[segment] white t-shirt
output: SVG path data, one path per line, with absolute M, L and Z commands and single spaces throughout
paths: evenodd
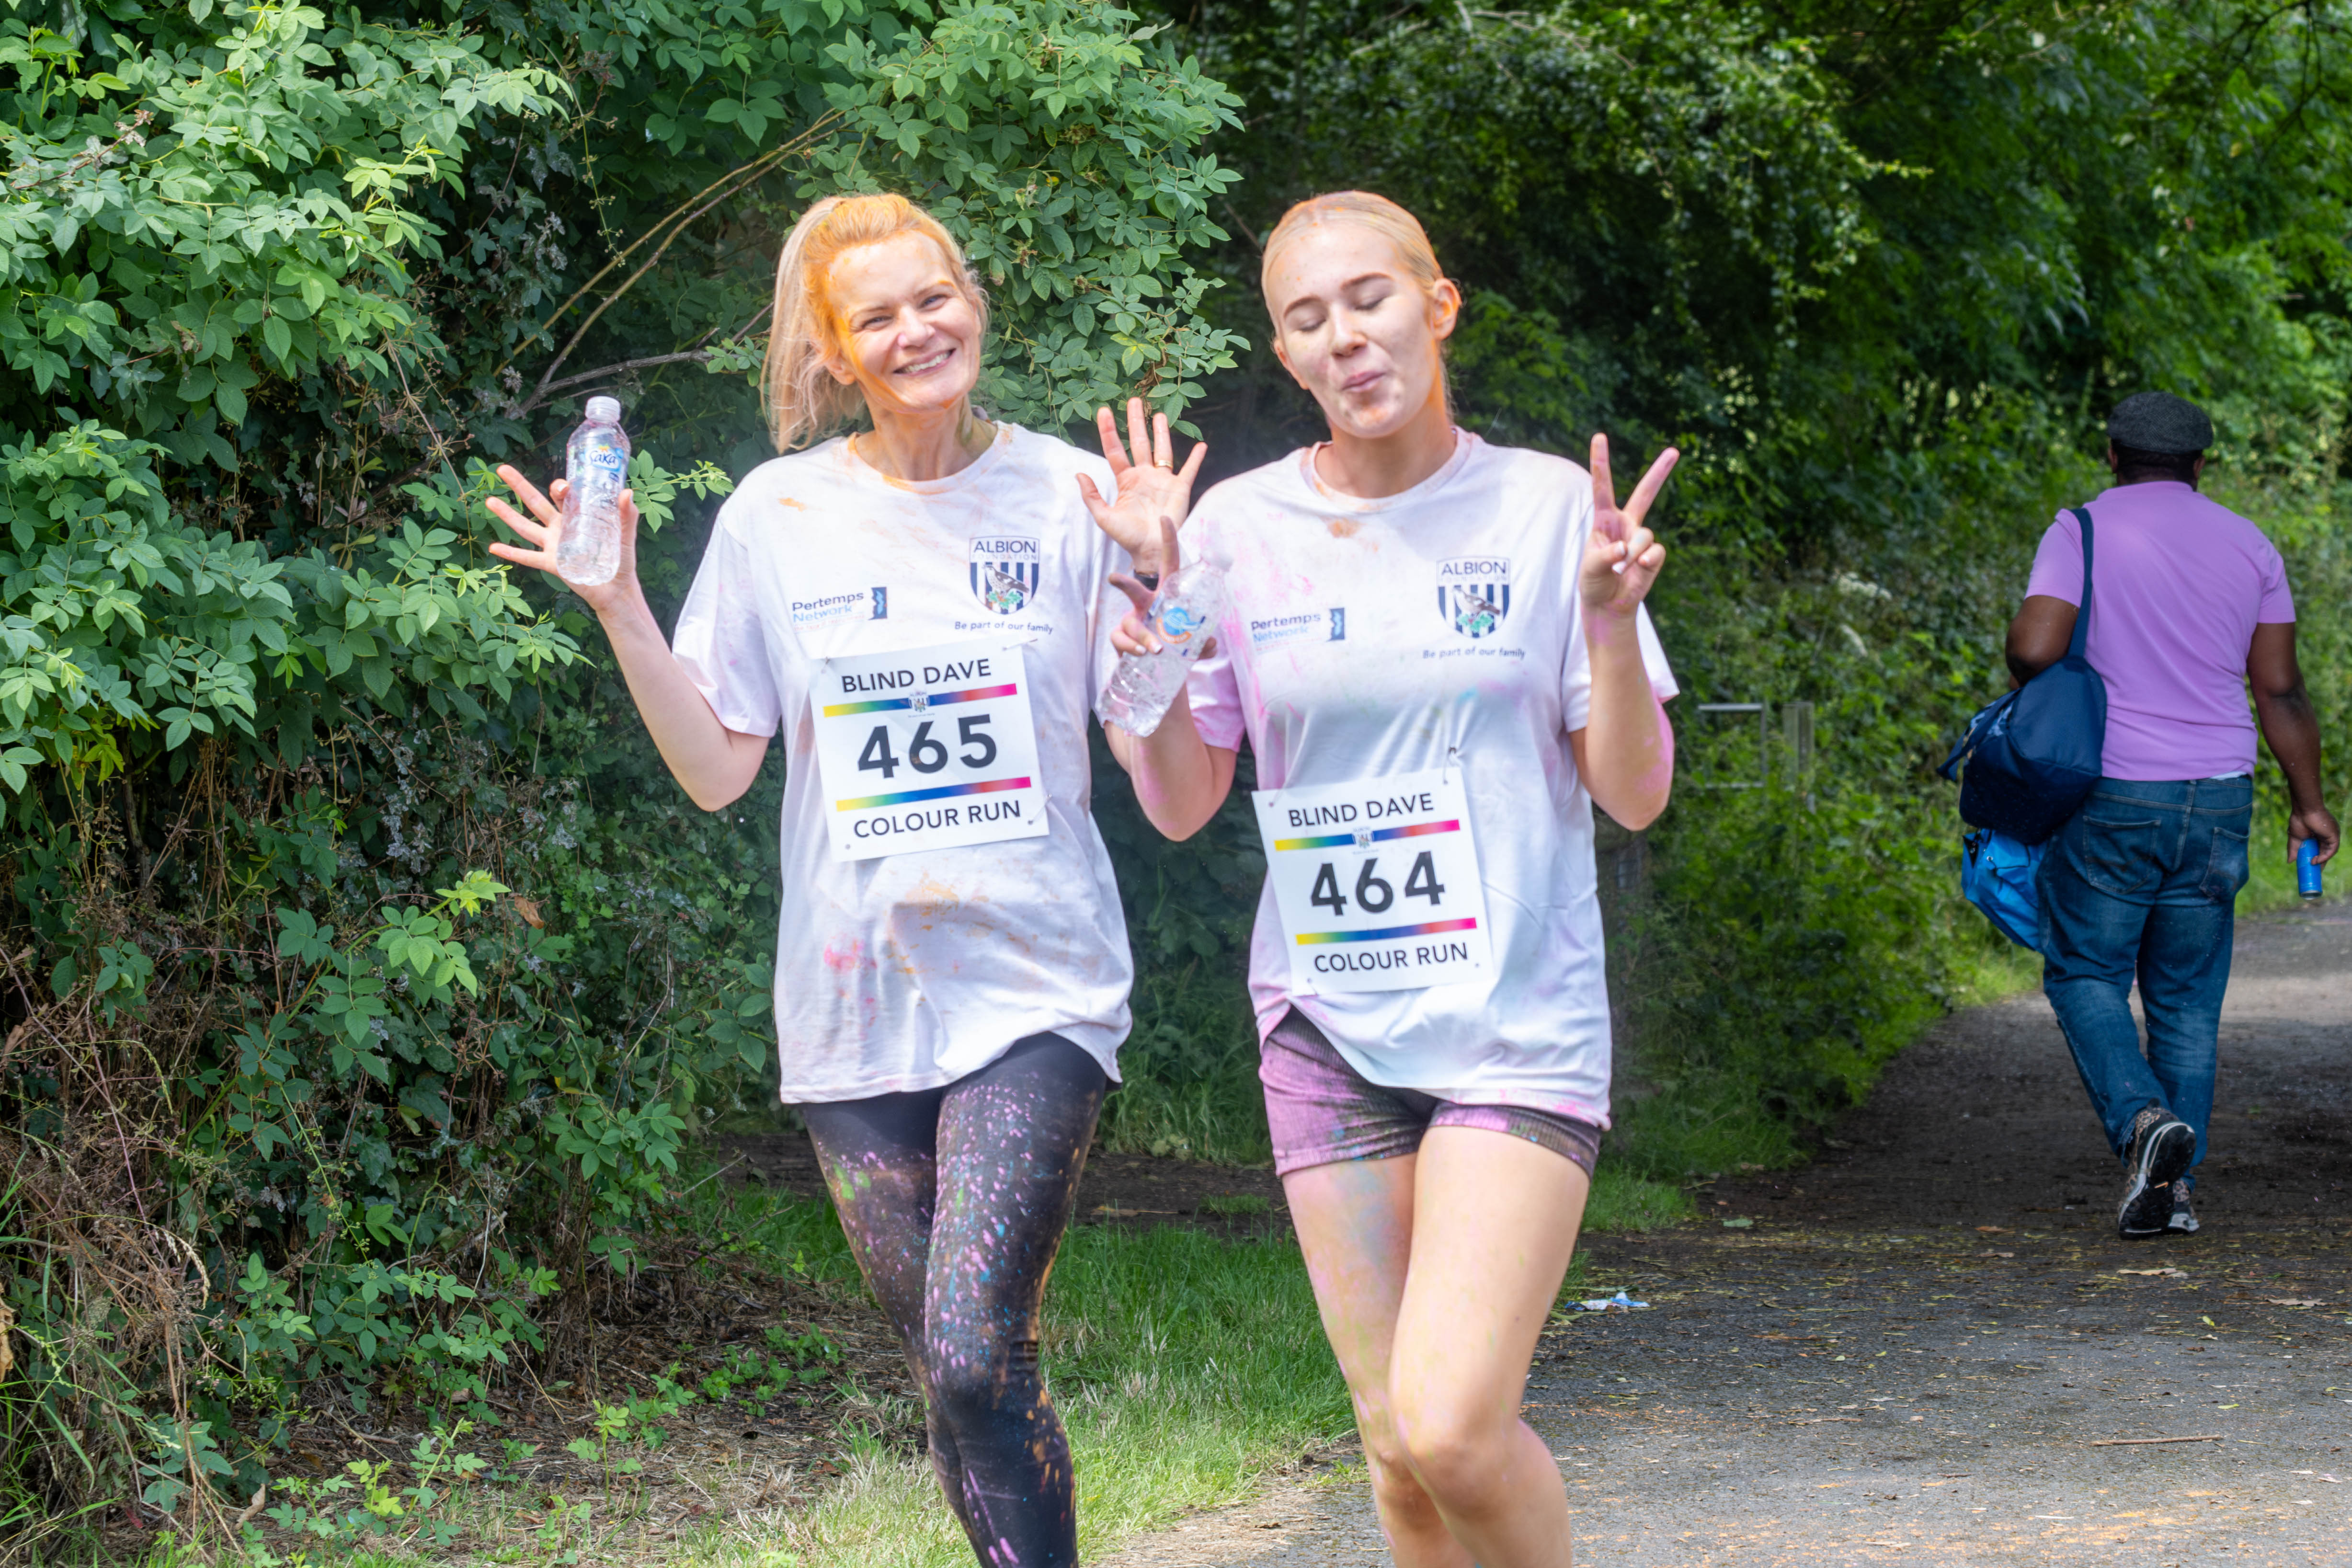
M 1440 471 L 1409 491 L 1374 500 L 1339 494 L 1317 479 L 1309 448 L 1217 486 L 1200 500 L 1183 531 L 1186 552 L 1229 562 L 1229 600 L 1214 654 L 1194 666 L 1188 694 L 1199 730 L 1209 744 L 1234 748 L 1246 732 L 1262 789 L 1330 785 L 1459 765 L 1465 783 L 1493 943 L 1493 979 L 1407 990 L 1296 994 L 1272 887 L 1262 893 L 1253 942 L 1250 986 L 1262 1036 L 1296 1005 L 1367 1079 L 1462 1102 L 1528 1105 L 1607 1125 L 1612 1043 L 1589 794 L 1577 775 L 1568 733 L 1587 724 L 1591 681 L 1577 583 L 1593 510 L 1587 471 L 1557 456 L 1490 445 L 1458 430 L 1454 453 Z M 1637 633 L 1654 689 L 1665 699 L 1678 690 L 1644 611 Z
M 1129 1034 L 1132 966 L 1114 874 L 1090 812 L 1089 715 L 1114 664 L 1108 632 L 1127 604 L 1105 581 L 1128 562 L 1088 517 L 1075 480 L 1083 472 L 1110 494 L 1108 465 L 1061 441 L 1000 423 L 993 445 L 963 470 L 943 480 L 911 482 L 884 477 L 839 439 L 761 465 L 724 503 L 673 639 L 676 654 L 723 723 L 740 733 L 782 734 L 787 773 L 782 816 L 782 907 L 774 981 L 784 1101 L 846 1100 L 943 1086 L 984 1067 L 1021 1038 L 1050 1030 L 1086 1048 L 1115 1079 L 1117 1048 Z M 853 861 L 835 860 L 829 849 L 810 688 L 824 658 L 910 649 L 993 636 L 1022 640 L 1049 828 L 1044 836 Z

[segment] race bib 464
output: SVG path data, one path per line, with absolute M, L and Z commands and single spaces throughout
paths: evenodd
M 833 855 L 845 860 L 1045 835 L 1048 830 L 1025 668 L 1019 644 L 977 639 L 887 654 L 833 658 L 820 667 L 812 692 L 817 753 Z
M 1488 978 L 1491 949 L 1473 829 L 1459 771 L 1433 771 L 1341 785 L 1255 792 L 1254 796 L 1296 987 L 1310 993 L 1402 989 Z

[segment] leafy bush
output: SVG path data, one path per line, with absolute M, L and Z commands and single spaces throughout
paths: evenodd
M 1641 7 L 1559 0 L 1524 12 L 1338 0 L 1232 1 L 1181 10 L 1206 62 L 1250 104 L 1248 124 L 1214 145 L 1238 172 L 1233 241 L 1206 263 L 1237 285 L 1213 304 L 1237 331 L 1259 324 L 1257 243 L 1291 201 L 1334 187 L 1381 190 L 1419 214 L 1467 303 L 1449 352 L 1458 422 L 1490 438 L 1581 457 L 1595 429 L 1611 433 L 1621 476 L 1670 441 L 1684 453 L 1657 525 L 1672 556 L 1653 607 L 1682 685 L 1677 799 L 1648 837 L 1649 895 L 1611 915 L 1620 1121 L 1604 1159 L 1655 1178 L 1792 1158 L 1924 1022 L 1984 978 L 2020 973 L 1957 895 L 1958 821 L 1933 769 L 1966 715 L 2004 687 L 1999 646 L 2038 536 L 2058 509 L 2104 489 L 2102 416 L 2125 393 L 2163 385 L 2207 402 L 2221 433 L 2205 488 L 2273 529 L 2298 591 L 2305 663 L 2345 781 L 2342 449 L 2347 290 L 2345 6 L 2269 9 L 2235 4 L 1888 7 L 1838 0 Z M 1323 435 L 1320 416 L 1262 346 L 1201 415 L 1223 468 L 1247 467 Z M 1780 720 L 1792 702 L 1811 703 L 1819 747 L 1809 775 L 1793 781 Z M 1763 755 L 1752 716 L 1702 717 L 1699 703 L 1769 704 Z
M 716 1115 L 751 1115 L 774 1092 L 761 953 L 775 926 L 775 774 L 728 814 L 695 813 L 668 784 L 578 604 L 486 558 L 485 460 L 543 466 L 592 392 L 628 404 L 656 606 L 676 606 L 726 479 L 767 455 L 751 398 L 778 238 L 812 196 L 888 185 L 933 204 L 965 241 L 994 294 L 988 408 L 1048 428 L 1129 387 L 1202 424 L 1227 468 L 1317 437 L 1318 418 L 1261 345 L 1255 236 L 1311 189 L 1373 185 L 1419 210 L 1472 299 L 1453 350 L 1462 421 L 1491 437 L 1580 455 L 1591 429 L 1687 454 L 1661 526 L 1676 556 L 1655 609 L 1683 679 L 1684 789 L 1653 837 L 1653 890 L 1615 918 L 1612 984 L 1628 1027 L 1612 1163 L 1662 1177 L 1793 1152 L 1995 950 L 1953 898 L 1950 795 L 1927 773 L 1958 720 L 1999 687 L 1998 638 L 2040 527 L 2099 483 L 2097 413 L 2120 392 L 2165 384 L 2209 401 L 2223 433 L 2211 485 L 2277 530 L 2303 594 L 2305 654 L 2332 731 L 2347 701 L 2341 437 L 2347 374 L 2344 6 L 1744 4 L 1632 8 L 1565 0 L 1526 14 L 1328 0 L 1207 4 L 1150 20 L 1093 0 L 635 0 L 623 7 L 10 1 L 1 23 L 0 236 L 0 856 L 8 875 L 0 1072 L 7 1357 L 0 1386 L 0 1526 L 22 1548 L 130 1496 L 216 1527 L 301 1415 L 397 1400 L 453 1428 L 519 1356 L 563 1357 L 591 1329 L 587 1285 L 625 1269 L 681 1146 Z M 1140 958 L 1137 1032 L 1105 1131 L 1120 1146 L 1264 1157 L 1242 958 L 1261 869 L 1244 800 L 1189 845 L 1163 845 L 1102 769 L 1097 791 Z M 1811 774 L 1765 793 L 1707 789 L 1768 760 L 1691 710 L 1716 701 L 1812 702 L 1822 744 Z M 375 1472 L 301 1505 L 343 1521 L 398 1491 Z M 838 1275 L 840 1242 L 795 1213 L 767 1217 Z M 1601 1213 L 1667 1211 L 1612 1174 Z
M 699 551 L 703 502 L 763 452 L 745 391 L 780 234 L 813 195 L 888 185 L 929 202 L 963 237 L 997 294 L 988 406 L 1048 426 L 1130 387 L 1180 415 L 1235 341 L 1202 319 L 1185 253 L 1220 237 L 1208 206 L 1234 178 L 1196 145 L 1232 117 L 1232 98 L 1126 11 L 1081 0 L 556 7 L 251 5 L 47 6 L 13 0 L 0 30 L 9 177 L 0 218 L 0 839 L 11 889 L 0 1142 L 10 1181 L 0 1285 L 16 1326 L 0 1475 L 18 1546 L 126 1496 L 201 1531 L 252 1492 L 293 1425 L 327 1408 L 406 1405 L 437 1426 L 495 1422 L 487 1386 L 523 1357 L 568 1359 L 590 1333 L 589 1281 L 631 1268 L 639 1229 L 697 1126 L 774 1084 L 763 950 L 774 925 L 774 783 L 723 817 L 693 813 L 667 784 L 577 603 L 487 558 L 485 458 L 542 461 L 592 391 L 631 403 L 651 591 L 673 604 Z M 290 1527 L 388 1515 L 391 1480 L 377 1472 L 322 1484 Z

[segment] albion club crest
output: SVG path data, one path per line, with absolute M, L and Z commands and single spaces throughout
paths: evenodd
M 1495 634 L 1508 615 L 1511 597 L 1509 558 L 1479 556 L 1454 558 L 1437 563 L 1437 591 L 1439 613 L 1455 632 L 1474 640 Z
M 993 536 L 974 539 L 969 551 L 969 572 L 972 594 L 984 608 L 999 616 L 1013 616 L 1026 608 L 1036 596 L 1041 580 L 1042 564 L 1039 541 L 1034 537 Z

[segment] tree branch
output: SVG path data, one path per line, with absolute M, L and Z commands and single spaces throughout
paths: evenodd
M 530 413 L 549 396 L 564 389 L 635 370 L 681 363 L 708 361 L 715 351 L 708 349 L 695 349 L 680 352 L 624 361 L 548 383 L 536 389 L 530 399 L 516 408 L 517 416 Z
M 831 110 L 791 141 L 726 174 L 676 208 L 603 267 L 509 356 L 509 364 L 615 268 L 624 264 L 641 247 L 667 231 L 656 251 L 595 309 L 555 356 L 535 394 L 545 391 L 556 372 L 600 317 L 662 259 L 667 249 L 699 217 L 771 170 L 786 157 L 803 151 L 841 115 Z

